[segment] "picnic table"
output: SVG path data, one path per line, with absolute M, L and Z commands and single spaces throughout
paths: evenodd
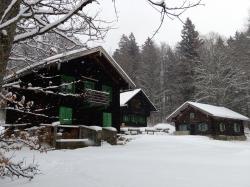
M 153 134 L 157 131 L 154 129 L 147 129 L 146 127 L 145 131 L 148 135 L 150 133 Z
M 141 133 L 141 130 L 138 128 L 128 128 L 128 132 L 129 130 L 130 134 L 134 134 L 137 135 Z
M 169 130 L 171 129 L 167 128 L 156 128 L 156 130 L 159 130 L 157 131 L 162 132 L 169 133 Z

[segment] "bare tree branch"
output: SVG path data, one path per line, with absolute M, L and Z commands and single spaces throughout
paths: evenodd
M 166 16 L 171 19 L 177 18 L 177 19 L 183 23 L 182 19 L 180 17 L 185 11 L 191 8 L 196 7 L 202 5 L 201 0 L 196 1 L 198 2 L 192 3 L 190 2 L 185 0 L 181 5 L 173 7 L 168 6 L 164 0 L 158 2 L 151 0 L 147 0 L 152 7 L 160 13 L 160 23 L 156 30 L 154 32 L 151 38 L 152 39 L 159 31 L 163 24 L 165 17 Z

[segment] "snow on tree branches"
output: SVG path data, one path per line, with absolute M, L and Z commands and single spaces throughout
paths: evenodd
M 42 129 L 44 127 L 39 127 L 37 128 L 32 130 L 36 133 L 33 135 L 29 135 L 31 134 L 27 131 L 15 131 L 14 135 L 10 129 L 8 129 L 8 128 L 1 132 L 0 137 L 0 177 L 8 177 L 12 178 L 17 177 L 22 177 L 27 178 L 31 180 L 35 175 L 39 174 L 38 164 L 36 164 L 34 160 L 33 163 L 28 164 L 23 160 L 16 161 L 14 157 L 14 152 L 23 148 L 23 147 L 27 147 L 31 149 L 32 150 L 37 150 L 43 152 L 47 150 L 41 145 L 40 140 L 44 135 Z

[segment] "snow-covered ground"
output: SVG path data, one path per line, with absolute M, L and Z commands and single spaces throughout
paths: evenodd
M 249 175 L 250 171 L 250 141 L 242 142 L 231 142 L 212 140 L 206 137 L 196 136 L 179 136 L 157 135 L 140 135 L 133 136 L 133 140 L 127 144 L 122 146 L 111 146 L 106 144 L 101 147 L 91 147 L 73 150 L 57 150 L 42 154 L 29 151 L 25 151 L 17 152 L 18 155 L 32 161 L 34 156 L 40 167 L 42 174 L 37 176 L 31 182 L 24 179 L 20 179 L 12 181 L 9 179 L 0 179 L 0 186 L 5 187 L 88 187 L 167 187 L 237 187 L 250 187 Z

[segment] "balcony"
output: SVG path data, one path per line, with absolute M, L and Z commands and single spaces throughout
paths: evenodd
M 110 98 L 109 93 L 102 91 L 95 90 L 89 89 L 85 89 L 83 94 L 82 94 L 84 98 L 84 101 L 92 105 L 99 106 L 104 105 L 106 106 L 110 104 Z

